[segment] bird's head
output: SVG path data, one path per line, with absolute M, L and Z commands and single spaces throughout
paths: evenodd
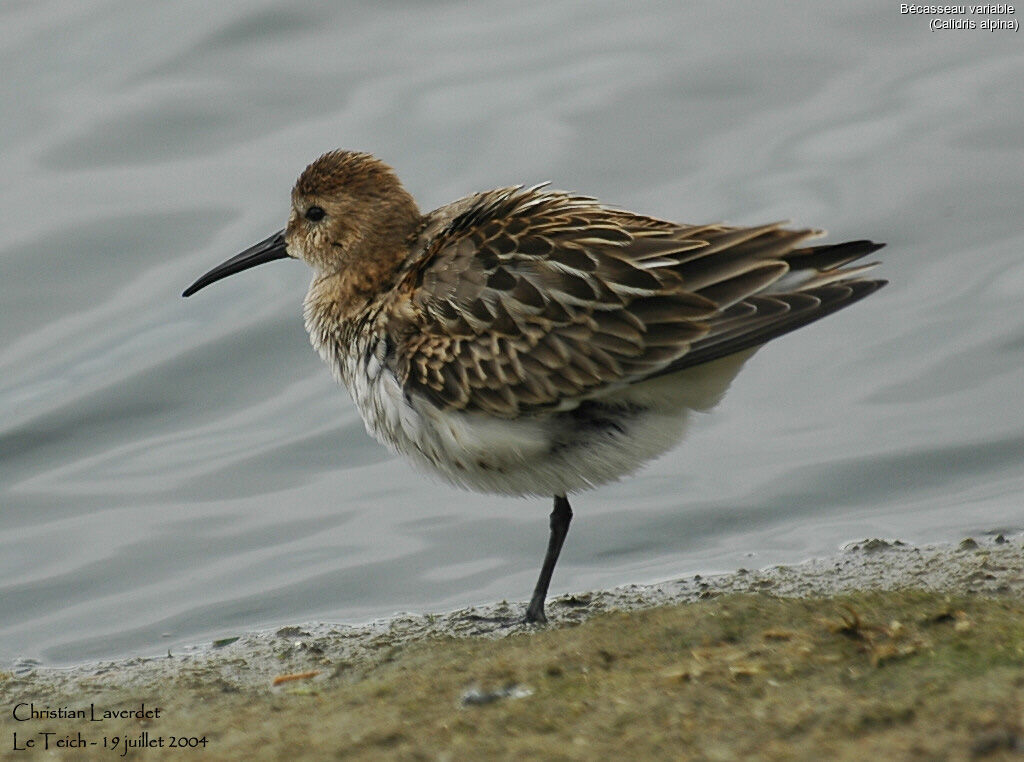
M 304 170 L 293 188 L 291 209 L 286 227 L 204 274 L 182 294 L 189 296 L 215 281 L 266 262 L 287 257 L 304 260 L 319 277 L 347 271 L 355 264 L 370 277 L 383 268 L 392 269 L 421 223 L 421 216 L 412 197 L 403 187 L 391 168 L 370 154 L 339 150 L 322 155 Z

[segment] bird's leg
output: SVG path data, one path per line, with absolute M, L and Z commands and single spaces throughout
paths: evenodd
M 548 546 L 539 577 L 526 613 L 525 622 L 530 623 L 546 623 L 547 619 L 544 610 L 544 604 L 552 574 L 568 531 L 573 514 L 566 496 L 557 494 L 554 498 L 554 506 L 550 516 L 550 533 Z

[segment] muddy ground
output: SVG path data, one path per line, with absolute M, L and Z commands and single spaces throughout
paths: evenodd
M 92 664 L 61 671 L 27 664 L 0 674 L 0 759 L 263 760 L 671 759 L 676 760 L 1024 760 L 1024 538 L 999 536 L 966 540 L 958 546 L 917 547 L 877 539 L 854 544 L 833 558 L 792 566 L 569 596 L 548 602 L 552 624 L 542 629 L 519 624 L 523 606 L 505 603 L 433 616 L 406 616 L 361 627 L 323 625 L 286 627 L 159 658 Z

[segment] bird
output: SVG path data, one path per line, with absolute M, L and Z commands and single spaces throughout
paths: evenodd
M 748 227 L 719 224 L 682 224 L 601 204 L 593 197 L 550 189 L 548 184 L 503 187 L 472 194 L 424 214 L 391 167 L 370 153 L 335 149 L 310 162 L 294 184 L 286 227 L 203 274 L 181 294 L 187 297 L 218 280 L 272 260 L 298 258 L 311 267 L 314 275 L 303 304 L 304 323 L 314 347 L 351 396 L 370 434 L 418 467 L 463 488 L 479 492 L 552 498 L 547 549 L 525 616 L 526 623 L 546 623 L 545 600 L 573 515 L 569 495 L 626 477 L 682 440 L 691 413 L 713 409 L 750 356 L 765 343 L 863 299 L 887 283 L 863 275 L 879 263 L 859 260 L 885 245 L 866 240 L 806 245 L 825 231 L 789 228 L 787 221 Z

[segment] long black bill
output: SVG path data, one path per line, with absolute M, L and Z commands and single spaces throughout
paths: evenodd
M 198 279 L 182 293 L 182 297 L 188 297 L 210 284 L 231 275 L 267 262 L 287 257 L 285 237 L 285 231 L 281 230 L 212 269 Z

